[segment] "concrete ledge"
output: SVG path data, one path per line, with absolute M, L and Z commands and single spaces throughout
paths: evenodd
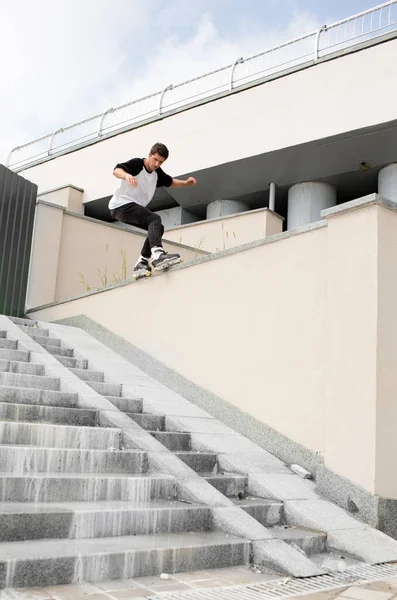
M 320 493 L 329 498 L 361 520 L 378 529 L 393 538 L 397 540 L 397 500 L 382 498 L 371 493 L 332 471 L 324 465 L 319 465 L 316 475 L 316 490 Z
M 234 214 L 224 216 L 210 219 L 204 219 L 183 225 L 176 226 L 168 228 L 167 231 L 174 231 L 191 227 L 196 226 L 203 225 L 219 221 L 223 221 L 228 219 L 245 216 L 261 212 L 269 212 L 271 213 L 282 221 L 286 220 L 277 213 L 271 210 L 267 207 L 262 208 L 256 209 Z
M 217 260 L 222 258 L 281 240 L 308 233 L 308 232 L 324 228 L 328 225 L 326 220 L 322 220 L 296 229 L 281 233 L 251 242 L 226 250 L 212 254 L 208 253 L 204 256 L 192 260 L 185 263 L 178 264 L 172 267 L 173 272 L 193 267 L 211 260 Z M 46 304 L 30 308 L 25 312 L 28 314 L 41 310 L 73 301 L 89 296 L 101 293 L 127 285 L 134 284 L 139 282 L 132 279 L 128 279 L 122 282 L 98 289 L 59 301 Z M 79 218 L 88 219 L 94 222 L 113 227 L 112 225 L 81 215 L 74 213 L 68 213 L 66 210 L 65 214 L 69 214 Z M 193 249 L 191 247 L 182 245 L 162 238 L 164 242 L 189 249 Z M 198 253 L 204 254 L 204 251 L 197 250 Z
M 69 183 L 70 184 L 65 184 L 55 188 L 42 192 L 38 195 L 38 199 L 47 194 L 53 193 L 64 189 L 69 188 L 75 189 L 75 190 L 80 192 L 84 192 L 84 189 Z
M 72 216 L 77 218 L 95 223 L 106 227 L 110 227 L 113 229 L 118 229 L 124 232 L 131 233 L 138 235 L 144 238 L 147 238 L 147 233 L 137 229 L 132 226 L 118 224 L 118 222 L 114 223 L 111 223 L 90 217 L 64 209 L 66 215 Z M 205 255 L 209 255 L 210 253 L 204 250 L 197 249 L 193 247 L 170 240 L 168 240 L 163 236 L 162 241 L 180 248 L 197 251 L 197 253 Z M 50 204 L 43 201 L 39 201 L 45 204 L 50 205 Z M 57 207 L 59 205 L 53 205 Z
M 66 208 L 63 206 L 59 204 L 48 202 L 39 198 L 38 198 L 36 202 L 36 204 L 38 204 L 50 207 L 59 209 L 63 211 L 64 212 L 66 212 Z
M 383 197 L 376 193 L 374 193 L 339 205 L 322 211 L 321 216 L 326 219 L 336 216 L 340 214 L 357 210 L 366 206 L 379 205 L 394 211 L 397 211 L 397 203 L 393 201 Z
M 316 478 L 316 490 L 330 498 L 340 506 L 374 527 L 378 527 L 378 498 L 366 490 L 337 474 L 324 465 L 320 465 L 317 471 Z

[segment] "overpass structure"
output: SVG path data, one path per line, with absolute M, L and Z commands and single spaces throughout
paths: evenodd
M 174 176 L 196 175 L 199 185 L 188 190 L 158 190 L 149 208 L 159 211 L 165 210 L 169 225 L 177 225 L 269 206 L 283 216 L 288 230 L 320 219 L 320 210 L 375 192 L 393 199 L 397 198 L 397 134 L 397 93 L 395 83 L 397 72 L 397 1 L 393 0 L 247 59 L 240 58 L 223 68 L 189 81 L 174 85 L 120 107 L 107 109 L 103 113 L 12 150 L 8 160 L 9 167 L 38 184 L 40 194 L 71 184 L 82 190 L 82 211 L 88 216 L 110 221 L 107 203 L 117 184 L 112 175 L 114 164 L 134 156 L 145 156 L 152 143 L 159 140 L 167 144 L 171 152 L 166 169 Z

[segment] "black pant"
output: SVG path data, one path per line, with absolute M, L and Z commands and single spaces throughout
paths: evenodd
M 164 232 L 164 228 L 161 221 L 161 217 L 157 214 L 146 208 L 134 202 L 132 202 L 110 211 L 113 218 L 120 221 L 137 227 L 145 230 L 148 232 L 148 236 L 145 241 L 141 253 L 142 257 L 151 258 L 151 248 L 161 246 L 162 244 L 161 239 Z

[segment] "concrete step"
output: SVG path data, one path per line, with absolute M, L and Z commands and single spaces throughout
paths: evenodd
M 66 367 L 69 368 L 87 369 L 88 361 L 84 359 L 80 360 L 75 358 L 71 358 L 66 356 L 56 356 L 57 360 Z
M 100 394 L 104 396 L 121 396 L 122 387 L 121 384 L 116 384 L 96 382 L 86 382 L 89 386 Z
M 304 551 L 307 556 L 324 552 L 327 548 L 327 535 L 323 532 L 316 531 L 307 529 L 284 526 L 271 527 L 272 534 L 277 538 L 289 544 L 292 544 Z
M 79 426 L 97 426 L 98 414 L 96 410 L 80 408 L 71 408 L 23 404 L 4 403 L 0 403 L 0 420 L 9 421 L 63 424 Z
M 43 337 L 49 337 L 49 331 L 46 329 L 44 329 L 37 327 L 31 325 L 19 324 L 20 329 L 29 335 L 31 335 Z
M 203 570 L 249 564 L 250 542 L 233 536 L 212 532 L 192 532 L 179 534 L 167 534 L 152 536 L 130 536 L 111 538 L 78 540 L 58 540 L 11 542 L 0 543 L 0 572 L 2 576 L 0 587 L 33 587 L 66 584 L 78 581 L 92 582 L 113 579 L 124 579 L 166 573 Z
M 87 427 L 31 423 L 11 422 L 0 422 L 0 444 L 25 445 L 30 445 L 44 447 L 70 448 L 91 449 L 120 449 L 122 437 L 122 431 L 116 428 L 94 427 Z
M 78 394 L 52 390 L 43 390 L 28 388 L 21 388 L 5 386 L 0 386 L 0 402 L 8 402 L 18 404 L 36 404 L 46 406 L 58 406 L 70 408 L 75 408 L 78 404 Z
M 3 338 L 0 338 L 0 348 L 7 349 L 17 350 L 18 344 L 19 343 L 15 340 L 11 340 Z
M 47 345 L 45 349 L 51 354 L 55 356 L 55 357 L 59 359 L 60 355 L 62 357 L 73 357 L 74 353 L 73 349 L 69 348 Z
M 22 503 L 0 502 L 0 542 L 25 540 L 58 538 L 81 539 L 141 535 L 157 535 L 165 533 L 181 533 L 187 531 L 213 531 L 213 518 L 211 509 L 202 505 L 181 503 L 177 501 L 158 500 L 135 505 L 128 501 L 118 501 L 43 503 Z
M 178 451 L 187 451 L 191 449 L 191 437 L 190 433 L 168 432 L 149 431 L 150 434 L 168 449 L 175 452 Z
M 39 344 L 44 347 L 48 346 L 53 347 L 60 347 L 61 345 L 61 340 L 57 338 L 51 338 L 47 336 L 44 336 L 36 334 L 30 334 L 30 337 Z
M 20 325 L 25 325 L 33 327 L 33 326 L 38 325 L 37 321 L 29 319 L 24 318 L 12 317 L 7 317 L 14 323 Z
M 45 447 L 2 445 L 0 449 L 0 472 L 11 472 L 17 475 L 36 473 L 109 473 L 113 474 L 120 473 L 143 473 L 147 471 L 147 454 L 141 450 L 115 451 L 83 449 L 45 448 Z
M 5 502 L 47 502 L 82 501 L 119 500 L 144 503 L 150 500 L 161 499 L 176 499 L 175 481 L 173 477 L 161 474 L 131 474 L 127 475 L 117 474 L 104 474 L 32 473 L 22 476 L 11 473 L 0 472 L 0 498 Z
M 89 382 L 103 382 L 104 378 L 104 373 L 99 371 L 85 369 L 75 368 L 69 368 L 69 370 L 82 380 Z
M 282 525 L 284 524 L 284 506 L 282 502 L 270 499 L 256 498 L 232 498 L 233 502 L 239 507 L 249 514 L 260 523 L 266 527 L 270 527 Z
M 54 390 L 59 390 L 60 386 L 59 378 L 53 378 L 45 376 L 28 375 L 15 373 L 8 373 L 0 372 L 0 386 L 7 386 L 28 388 Z
M 0 372 L 10 372 L 31 375 L 44 376 L 44 365 L 36 364 L 28 362 L 12 361 L 0 358 Z
M 142 411 L 143 400 L 139 398 L 131 398 L 133 399 L 120 397 L 105 396 L 113 405 L 123 412 L 141 413 Z
M 9 360 L 22 362 L 28 362 L 30 357 L 30 353 L 26 351 L 8 349 L 0 347 L 0 359 L 5 360 Z
M 188 452 L 175 452 L 176 456 L 182 460 L 186 464 L 195 471 L 198 472 L 216 473 L 218 464 L 217 455 L 213 453 L 201 452 Z
M 147 430 L 154 431 L 163 431 L 165 426 L 165 416 L 142 413 L 127 412 L 126 414 L 143 428 Z
M 248 482 L 246 476 L 239 474 L 222 474 L 202 473 L 198 473 L 219 491 L 227 497 L 245 496 Z

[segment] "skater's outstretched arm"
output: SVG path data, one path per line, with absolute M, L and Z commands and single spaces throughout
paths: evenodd
M 186 180 L 182 180 L 173 178 L 172 183 L 169 187 L 174 188 L 182 188 L 188 186 L 193 186 L 197 183 L 195 178 L 194 177 L 190 177 Z

